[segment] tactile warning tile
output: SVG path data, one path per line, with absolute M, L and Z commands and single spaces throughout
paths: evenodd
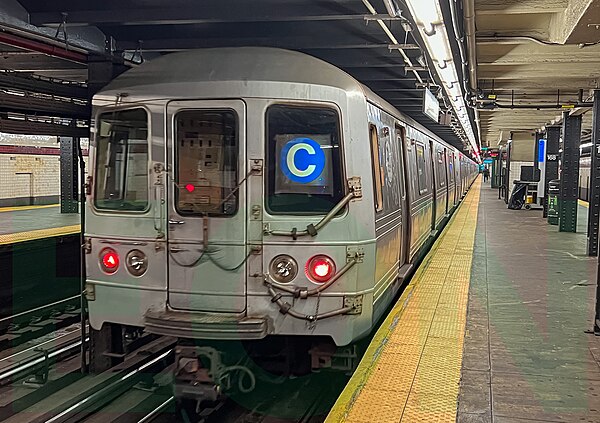
M 43 229 L 16 233 L 0 235 L 0 245 L 14 244 L 21 242 L 54 237 L 75 234 L 80 232 L 80 225 L 71 225 L 73 226 L 68 226 L 56 228 Z
M 356 399 L 355 406 L 350 412 L 345 420 L 346 422 L 391 423 L 398 423 L 399 419 L 398 416 L 402 415 L 406 401 L 409 395 L 409 391 L 390 391 L 373 389 L 361 393 L 359 397 Z
M 456 395 L 443 395 L 439 394 L 411 392 L 405 407 L 401 420 L 403 422 L 418 423 L 416 422 L 431 423 L 435 423 L 456 422 L 456 416 L 458 393 L 458 388 Z
M 418 346 L 412 345 L 416 352 L 403 355 L 399 361 L 396 357 L 388 355 L 383 356 L 378 362 L 375 369 L 371 375 L 369 380 L 376 386 L 387 387 L 396 385 L 405 387 L 408 392 L 411 385 L 421 357 L 422 347 Z M 390 346 L 395 349 L 399 346 Z
M 378 422 L 410 423 L 415 422 L 455 422 L 457 407 L 465 329 L 468 297 L 479 196 L 481 183 L 478 179 L 473 185 L 470 191 L 424 260 L 400 298 L 376 334 L 359 366 L 328 416 L 325 422 L 347 422 L 351 423 Z

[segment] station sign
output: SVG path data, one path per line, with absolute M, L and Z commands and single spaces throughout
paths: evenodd
M 440 107 L 439 102 L 435 95 L 427 88 L 424 89 L 423 113 L 429 117 L 437 123 L 439 119 Z
M 538 163 L 543 163 L 545 160 L 546 153 L 545 144 L 545 140 L 543 139 L 539 139 L 538 142 Z
M 489 158 L 487 158 L 482 162 L 485 164 L 491 164 L 493 163 L 493 159 Z

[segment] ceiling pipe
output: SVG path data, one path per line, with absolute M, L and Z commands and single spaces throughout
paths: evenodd
M 66 49 L 46 42 L 46 40 L 43 42 L 30 39 L 0 31 L 0 42 L 27 50 L 42 53 L 54 57 L 80 63 L 87 63 L 87 55 L 76 51 Z
M 465 94 L 465 102 L 473 111 L 475 123 L 477 130 L 477 137 L 480 148 L 482 143 L 481 134 L 481 129 L 478 111 L 471 99 L 473 95 L 476 95 L 477 81 L 473 82 L 473 77 L 477 78 L 472 69 L 476 69 L 476 62 L 473 62 L 471 58 L 467 58 L 465 51 L 465 37 L 459 33 L 459 22 L 457 16 L 458 1 L 455 0 L 449 4 L 452 20 L 452 25 L 454 29 L 455 38 L 459 47 L 463 73 L 463 83 Z M 466 22 L 465 13 L 463 9 L 463 17 Z M 471 50 L 469 47 L 469 53 Z
M 478 88 L 477 69 L 477 53 L 475 19 L 475 0 L 463 0 L 463 16 L 465 24 L 465 32 L 468 55 L 469 80 L 470 84 L 471 92 L 476 93 Z M 483 140 L 481 138 L 481 124 L 477 107 L 474 107 L 474 116 L 480 143 L 483 144 Z
M 540 104 L 522 105 L 516 104 L 518 105 L 495 103 L 486 103 L 478 105 L 478 109 L 483 110 L 491 110 L 495 108 L 504 109 L 522 109 L 531 110 L 554 109 L 568 110 L 572 108 L 570 107 L 566 108 L 559 104 Z M 572 104 L 573 108 L 579 108 L 584 107 L 588 108 L 593 106 L 593 103 L 587 102 L 580 103 Z
M 475 6 L 474 4 L 475 0 L 464 0 L 463 5 L 463 10 L 465 25 L 465 31 L 468 53 L 469 78 L 471 88 L 475 93 L 478 87 L 477 72 L 477 63 L 475 19 Z

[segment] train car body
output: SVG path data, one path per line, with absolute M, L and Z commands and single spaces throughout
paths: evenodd
M 183 52 L 159 58 L 121 75 L 94 97 L 94 132 L 90 150 L 91 175 L 86 217 L 87 291 L 91 327 L 98 330 L 107 323 L 146 328 L 149 332 L 186 339 L 257 340 L 272 336 L 324 338 L 338 346 L 349 345 L 370 332 L 441 225 L 448 218 L 477 175 L 477 166 L 465 155 L 401 113 L 338 68 L 302 53 L 266 48 L 227 48 Z

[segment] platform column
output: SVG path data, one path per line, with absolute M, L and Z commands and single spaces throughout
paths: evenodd
M 493 159 L 491 166 L 491 171 L 490 175 L 491 181 L 491 188 L 496 189 L 494 188 L 498 188 L 499 184 L 498 180 L 499 178 L 499 158 L 500 154 L 494 158 Z
M 546 199 L 544 203 L 543 217 L 546 218 L 548 214 L 547 196 L 549 184 L 551 180 L 559 179 L 559 147 L 561 126 L 546 126 L 546 167 L 544 184 L 545 188 Z
M 560 180 L 559 211 L 559 232 L 576 232 L 577 226 L 578 189 L 580 150 L 580 142 L 582 115 L 570 116 L 568 112 L 563 113 L 563 142 L 562 165 L 562 172 Z
M 71 137 L 59 137 L 60 149 L 60 186 L 61 190 L 60 199 L 60 205 L 61 213 L 78 213 L 79 209 L 78 204 L 78 178 L 77 145 L 80 139 Z
M 508 204 L 512 188 L 511 175 L 511 161 L 512 143 L 512 139 L 510 139 L 506 147 L 506 171 L 504 179 L 504 200 L 506 204 Z
M 593 145 L 592 147 L 590 175 L 590 191 L 588 194 L 589 201 L 588 216 L 587 249 L 588 256 L 598 256 L 598 242 L 600 211 L 600 90 L 594 90 L 594 96 L 592 134 L 591 140 Z

